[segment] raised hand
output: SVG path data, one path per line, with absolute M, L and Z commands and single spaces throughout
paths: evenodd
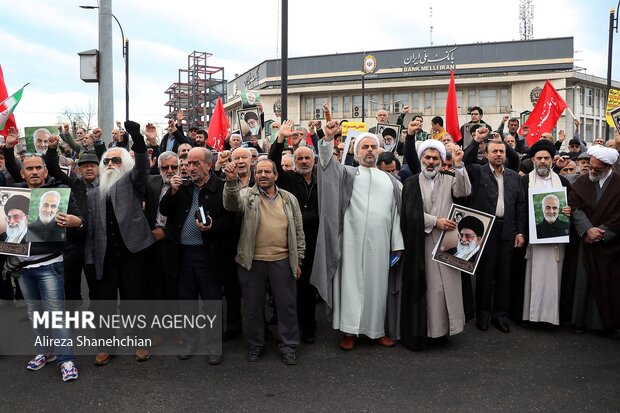
M 417 132 L 422 128 L 421 124 L 418 120 L 414 120 L 410 122 L 409 122 L 407 131 L 408 133 L 408 135 L 413 135 Z
M 327 122 L 324 128 L 325 138 L 324 136 L 325 141 L 330 141 L 334 139 L 334 137 L 338 131 L 339 127 L 339 123 L 334 120 Z
M 150 146 L 155 146 L 157 143 L 157 131 L 154 125 L 148 122 L 145 128 L 145 135 L 147 139 Z
M 5 139 L 5 144 L 6 148 L 13 148 L 18 142 L 19 138 L 19 134 L 16 128 L 12 127 L 10 127 L 8 131 L 8 133 Z

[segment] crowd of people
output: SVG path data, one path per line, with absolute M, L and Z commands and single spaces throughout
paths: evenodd
M 415 352 L 434 345 L 450 347 L 450 336 L 460 333 L 471 318 L 482 332 L 492 327 L 509 334 L 512 321 L 524 327 L 566 325 L 578 334 L 590 330 L 620 337 L 620 207 L 620 177 L 617 173 L 620 137 L 606 142 L 598 139 L 588 145 L 579 135 L 579 121 L 575 120 L 576 135 L 566 143 L 566 133 L 544 134 L 529 148 L 518 119 L 506 116 L 495 131 L 482 119 L 483 109 L 473 106 L 469 126 L 461 131 L 472 138 L 467 145 L 447 134 L 442 117 L 433 117 L 431 131 L 424 131 L 422 115 L 410 115 L 406 105 L 396 121 L 403 128 L 400 136 L 388 127 L 378 134 L 374 127 L 358 135 L 347 148 L 341 122 L 329 118 L 328 104 L 323 107 L 328 119 L 296 127 L 291 120 L 270 123 L 271 138 L 229 133 L 223 150 L 216 152 L 208 146 L 208 132 L 191 125 L 185 135 L 182 114 L 168 122 L 166 133 L 160 139 L 153 124 L 118 123 L 107 149 L 99 130 L 73 129 L 63 124 L 57 137 L 45 130 L 35 132 L 35 153 L 17 152 L 18 132 L 11 129 L 2 150 L 0 186 L 50 189 L 48 203 L 58 203 L 54 188 L 71 188 L 68 212 L 50 215 L 48 222 L 67 230 L 62 242 L 31 241 L 30 257 L 3 257 L 5 273 L 18 269 L 19 278 L 4 277 L 0 282 L 0 304 L 24 301 L 30 318 L 36 310 L 74 309 L 81 299 L 83 273 L 92 303 L 131 300 L 225 300 L 224 341 L 243 335 L 248 343 L 248 361 L 259 361 L 272 334 L 268 324 L 275 324 L 278 349 L 285 364 L 295 365 L 300 345 L 312 345 L 316 338 L 317 303 L 324 302 L 333 328 L 343 332 L 338 346 L 344 351 L 354 350 L 358 336 L 366 336 L 385 348 L 400 344 Z M 568 236 L 570 243 L 530 244 L 528 192 L 541 188 L 567 188 L 568 205 L 550 196 L 541 201 L 545 216 L 537 236 Z M 72 350 L 40 346 L 27 368 L 35 371 L 56 360 L 66 381 L 79 377 Z M 452 252 L 459 259 L 478 262 L 474 276 L 432 259 L 441 234 L 455 231 L 459 242 Z M 7 223 L 5 242 L 22 232 L 28 203 L 14 196 L 3 202 Z M 174 339 L 181 360 L 191 359 L 201 342 L 192 331 L 170 336 L 153 334 L 153 345 Z M 496 217 L 481 249 L 485 225 L 472 215 L 456 221 L 448 216 L 454 203 Z M 115 350 L 106 346 L 95 356 L 95 365 L 108 365 Z M 135 348 L 137 361 L 149 360 L 149 348 Z M 223 354 L 208 354 L 208 364 L 221 364 Z M 70 329 L 55 329 L 53 337 L 70 337 Z M 388 113 L 379 109 L 376 123 L 387 123 Z M 101 313 L 116 312 L 116 306 L 94 306 Z M 266 318 L 266 302 L 273 304 L 273 317 Z M 264 127 L 264 115 L 251 120 Z

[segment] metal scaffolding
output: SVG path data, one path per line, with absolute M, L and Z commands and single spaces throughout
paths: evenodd
M 224 77 L 224 67 L 207 66 L 207 59 L 213 55 L 210 53 L 193 51 L 188 57 L 187 68 L 178 69 L 178 81 L 169 86 L 164 93 L 168 94 L 168 99 L 165 104 L 168 108 L 167 119 L 175 116 L 180 109 L 185 114 L 185 131 L 190 126 L 194 125 L 200 128 L 206 128 L 219 96 L 225 103 L 227 82 Z

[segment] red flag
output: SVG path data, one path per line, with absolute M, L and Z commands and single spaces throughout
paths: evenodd
M 462 138 L 460 131 L 458 119 L 458 108 L 455 84 L 454 76 L 454 72 L 452 69 L 450 72 L 450 81 L 447 98 L 446 107 L 446 128 L 447 133 L 451 135 L 455 142 L 459 142 Z
M 4 80 L 4 78 L 1 66 L 0 67 L 0 102 L 1 102 L 8 98 L 8 94 L 6 86 Z M 11 127 L 17 128 L 14 116 L 15 115 L 11 114 L 5 124 L 3 129 L 0 131 L 0 135 L 4 136 L 6 137 L 8 133 L 8 129 Z M 3 124 L 0 122 L 0 126 Z
M 567 104 L 554 88 L 548 80 L 545 85 L 537 102 L 533 110 L 530 114 L 527 120 L 522 127 L 529 126 L 529 132 L 526 138 L 527 145 L 532 146 L 535 142 L 539 140 L 541 134 L 552 131 L 563 112 L 566 108 Z
M 227 136 L 230 125 L 224 109 L 221 97 L 219 96 L 209 124 L 207 145 L 208 145 L 218 152 L 224 150 L 224 143 Z

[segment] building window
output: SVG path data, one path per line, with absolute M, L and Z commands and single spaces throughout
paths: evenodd
M 500 106 L 507 107 L 509 106 L 508 93 L 508 89 L 504 88 L 500 89 Z
M 351 114 L 351 100 L 350 96 L 343 96 L 343 111 L 342 116 L 345 117 L 349 117 Z
M 324 97 L 316 97 L 315 99 L 314 97 L 314 102 L 312 115 L 310 119 L 324 119 L 323 106 L 324 101 L 325 102 L 326 98 Z
M 435 95 L 435 111 L 437 112 L 441 111 L 445 111 L 447 99 L 447 92 L 436 92 Z
M 393 110 L 394 113 L 398 113 L 402 110 L 403 106 L 409 105 L 409 94 L 405 93 L 395 93 L 394 95 Z
M 370 105 L 365 105 L 370 108 L 371 113 L 374 114 L 380 109 L 379 95 L 375 94 L 371 94 L 373 95 L 370 95 Z
M 497 105 L 497 89 L 481 89 L 480 92 L 480 105 L 478 106 L 489 108 L 495 108 Z
M 477 101 L 476 94 L 476 90 L 468 90 L 468 101 L 467 105 L 470 107 L 477 106 L 479 106 L 479 102 Z
M 593 90 L 588 88 L 587 90 L 586 88 L 586 106 L 591 107 L 593 106 Z
M 305 100 L 304 115 L 304 119 L 308 119 L 306 120 L 312 119 L 313 107 L 312 103 L 312 99 L 308 97 L 306 97 Z
M 420 99 L 419 92 L 413 92 L 412 94 L 412 98 L 411 102 L 410 109 L 414 113 L 419 111 L 420 103 Z
M 393 103 L 390 98 L 390 94 L 383 94 L 383 102 L 382 109 L 383 109 L 389 112 L 392 112 Z
M 431 109 L 432 107 L 432 92 L 424 92 L 424 110 Z
M 331 113 L 333 117 L 338 117 L 340 116 L 339 109 L 339 104 L 340 96 L 332 96 L 330 101 L 331 107 Z

